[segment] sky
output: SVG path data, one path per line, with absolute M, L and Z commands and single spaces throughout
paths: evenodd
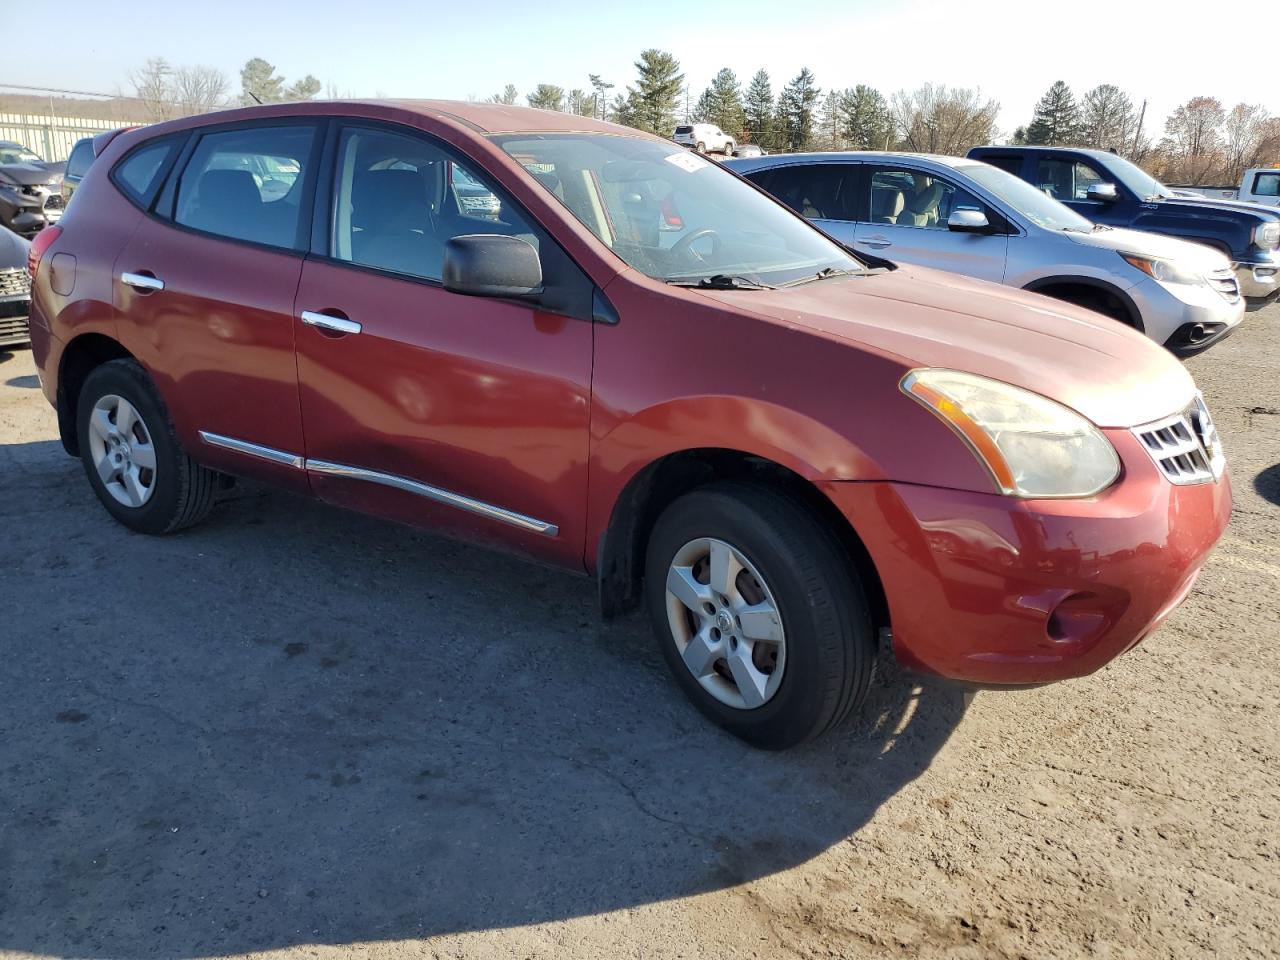
M 1217 96 L 1228 108 L 1237 102 L 1262 103 L 1272 114 L 1280 113 L 1280 85 L 1258 82 L 1272 71 L 1230 17 L 1220 21 L 1202 2 L 1113 0 L 1097 5 L 998 0 L 796 0 L 635 0 L 631 3 L 488 0 L 484 3 L 326 0 L 204 0 L 60 0 L 56 56 L 10 58 L 0 68 L 0 83 L 53 86 L 87 91 L 130 92 L 128 73 L 152 56 L 180 65 L 211 65 L 226 72 L 238 92 L 240 67 L 251 57 L 265 57 L 289 81 L 310 73 L 343 96 L 397 96 L 451 99 L 485 98 L 512 82 L 523 96 L 541 82 L 588 90 L 588 73 L 600 73 L 620 91 L 635 79 L 634 62 L 642 48 L 655 47 L 672 52 L 682 65 L 694 99 L 723 65 L 732 68 L 744 84 L 761 66 L 769 71 L 776 92 L 806 65 L 824 90 L 866 83 L 886 93 L 930 82 L 977 88 L 1001 104 L 1000 127 L 1006 133 L 1029 121 L 1036 100 L 1055 80 L 1065 80 L 1079 96 L 1097 83 L 1112 82 L 1148 105 L 1147 130 L 1158 136 L 1168 113 L 1194 95 Z M 0 8 L 16 14 L 19 0 L 0 0 Z

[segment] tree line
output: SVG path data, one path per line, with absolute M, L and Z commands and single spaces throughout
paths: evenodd
M 739 143 L 754 143 L 773 152 L 852 149 L 895 150 L 961 155 L 973 146 L 1002 140 L 997 124 L 1000 105 L 976 89 L 929 83 L 887 94 L 867 84 L 823 90 L 807 66 L 775 91 L 772 76 L 762 67 L 744 85 L 732 68 L 722 67 L 695 100 L 678 60 L 666 50 L 646 49 L 634 63 L 635 81 L 619 89 L 600 74 L 589 74 L 585 85 L 572 88 L 541 82 L 523 98 L 529 106 L 610 120 L 669 138 L 679 122 L 715 123 Z M 1159 178 L 1180 184 L 1238 183 L 1244 169 L 1280 163 L 1280 121 L 1259 105 L 1240 103 L 1228 110 L 1214 97 L 1198 96 L 1181 105 L 1165 120 L 1163 138 L 1154 142 L 1145 131 L 1145 107 L 1114 84 L 1101 83 L 1078 99 L 1064 81 L 1056 81 L 1039 100 L 1028 123 L 1017 127 L 1007 139 L 1014 144 L 1081 146 L 1115 151 L 1148 169 Z M 224 73 L 206 66 L 173 66 L 163 59 L 152 59 L 129 76 L 136 95 L 154 121 L 236 105 L 314 99 L 322 90 L 321 82 L 310 74 L 289 83 L 268 60 L 253 57 L 241 68 L 238 94 Z M 520 91 L 511 83 L 487 100 L 511 105 L 520 102 Z
M 1079 102 L 1065 81 L 1056 81 L 1038 101 L 1029 125 L 1015 129 L 1011 142 L 1039 145 L 1085 146 L 1113 150 L 1147 167 L 1160 179 L 1175 183 L 1237 185 L 1247 168 L 1274 165 L 1280 160 L 1280 117 L 1272 117 L 1262 105 L 1238 103 L 1228 111 L 1217 98 L 1197 95 L 1175 109 L 1165 121 L 1163 139 L 1153 143 L 1143 130 L 1143 113 L 1128 95 L 1112 84 L 1093 87 Z

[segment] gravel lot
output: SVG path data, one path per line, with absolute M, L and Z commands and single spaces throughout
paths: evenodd
M 243 488 L 202 527 L 162 540 L 133 535 L 111 522 L 60 445 L 26 350 L 0 355 L 0 462 L 4 523 L 0 554 L 7 607 L 0 614 L 0 954 L 116 958 L 260 954 L 401 957 L 1020 957 L 1247 957 L 1280 955 L 1280 550 L 1280 305 L 1249 316 L 1235 337 L 1190 363 L 1228 444 L 1236 517 L 1188 602 L 1152 639 L 1096 676 L 1039 690 L 971 695 L 896 678 L 878 684 L 865 722 L 845 734 L 782 756 L 753 752 L 705 724 L 670 683 L 643 620 L 604 627 L 595 618 L 593 583 L 274 492 Z

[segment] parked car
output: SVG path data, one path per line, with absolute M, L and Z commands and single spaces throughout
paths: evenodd
M 6 228 L 0 227 L 0 349 L 29 342 L 28 317 L 30 310 L 30 284 L 28 272 L 29 242 Z
M 841 242 L 858 250 L 903 262 L 942 269 L 1051 296 L 1100 312 L 1132 327 L 1181 356 L 1197 353 L 1229 334 L 1241 320 L 1245 308 L 1230 264 L 1222 254 L 1201 245 L 1136 231 L 1099 227 L 1009 173 L 984 163 L 957 158 L 874 152 L 798 154 L 730 161 L 726 164 L 779 198 Z
M 74 144 L 67 161 L 60 189 L 64 209 L 95 158 L 115 136 L 126 130 L 137 129 L 136 125 L 112 130 L 81 139 Z
M 1194 241 L 1222 251 L 1232 261 L 1242 293 L 1252 310 L 1280 297 L 1280 213 L 1237 202 L 1174 196 L 1173 192 L 1128 160 L 1106 151 L 1053 147 L 982 146 L 971 149 L 968 156 L 992 164 L 1022 178 L 1096 223 L 1159 233 Z
M 718 152 L 727 157 L 735 154 L 735 142 L 732 136 L 721 131 L 717 125 L 705 123 L 676 126 L 672 139 L 680 145 L 692 148 L 698 153 Z
M 0 225 L 25 236 L 32 236 L 46 225 L 57 222 L 64 208 L 60 190 L 65 163 L 44 161 L 35 153 L 20 144 L 9 141 L 0 141 Z
M 1280 206 L 1280 169 L 1270 168 L 1255 168 L 1245 171 L 1238 193 L 1238 198 L 1243 201 L 1257 203 L 1273 207 Z
M 88 483 L 109 514 L 132 530 L 159 535 L 204 518 L 227 474 L 253 477 L 330 502 L 503 547 L 595 578 L 605 616 L 647 605 L 662 654 L 685 693 L 707 715 L 755 745 L 781 749 L 829 730 L 862 703 L 881 643 L 914 670 L 986 685 L 1031 685 L 1090 673 L 1141 640 L 1185 597 L 1231 513 L 1230 482 L 1211 417 L 1184 367 L 1142 335 L 1086 310 L 958 276 L 856 256 L 731 172 L 657 137 L 588 118 L 475 103 L 303 103 L 267 105 L 168 122 L 116 137 L 92 165 L 62 223 L 41 233 L 32 247 L 34 357 L 68 452 L 82 458 Z M 293 162 L 300 172 L 284 196 L 268 196 L 248 170 L 223 167 L 227 155 Z M 647 205 L 630 208 L 640 188 L 678 202 L 683 231 L 671 247 L 652 242 Z M 449 194 L 448 163 L 499 197 L 501 219 L 471 216 Z M 516 620 L 530 611 L 514 582 L 493 591 Z
M 743 158 L 750 158 L 764 156 L 768 153 L 758 145 L 749 143 L 738 145 L 733 152 L 733 156 Z

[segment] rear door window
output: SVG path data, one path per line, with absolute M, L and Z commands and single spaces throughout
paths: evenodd
M 203 134 L 184 169 L 177 187 L 174 219 L 178 224 L 219 236 L 282 248 L 302 249 L 300 234 L 305 197 L 304 173 L 311 161 L 316 130 L 308 124 L 274 127 L 253 127 Z
M 849 221 L 856 218 L 855 193 L 859 168 L 857 164 L 834 163 L 817 163 L 774 168 L 763 177 L 751 176 L 763 187 L 798 213 L 809 219 Z

